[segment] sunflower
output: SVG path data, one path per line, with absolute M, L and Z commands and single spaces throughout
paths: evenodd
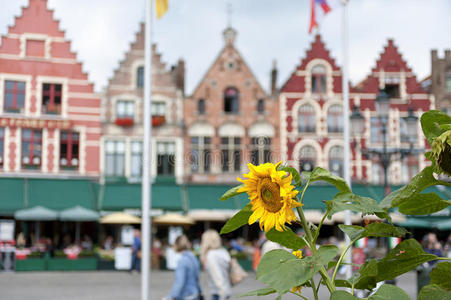
M 278 171 L 277 168 L 280 164 L 280 162 L 277 164 L 267 163 L 256 166 L 252 164 L 248 164 L 250 172 L 242 175 L 247 179 L 236 178 L 241 182 L 244 183 L 244 187 L 240 188 L 237 192 L 247 192 L 249 196 L 253 212 L 249 219 L 248 223 L 253 225 L 259 218 L 260 222 L 260 228 L 268 231 L 274 227 L 279 231 L 285 230 L 285 223 L 290 223 L 297 219 L 292 209 L 302 205 L 294 199 L 298 192 L 294 188 L 291 184 L 292 180 L 292 174 L 284 171 Z
M 291 289 L 291 292 L 296 293 L 297 291 L 300 295 L 302 288 L 302 286 L 296 286 Z M 302 251 L 300 250 L 296 251 L 293 251 L 292 254 L 301 259 L 302 257 Z
M 450 176 L 451 176 L 451 129 L 443 133 L 435 139 L 432 145 L 432 154 L 438 166 L 440 173 L 443 172 Z

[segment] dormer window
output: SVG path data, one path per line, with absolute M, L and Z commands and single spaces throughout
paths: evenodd
M 320 65 L 317 65 L 312 68 L 311 82 L 312 84 L 312 93 L 318 94 L 322 94 L 326 92 L 326 70 L 324 66 Z
M 259 99 L 257 103 L 257 110 L 258 114 L 263 114 L 265 110 L 264 103 L 264 99 Z
M 143 88 L 144 84 L 144 68 L 143 66 L 139 66 L 137 69 L 136 74 L 136 82 L 137 88 Z
M 239 111 L 239 94 L 237 89 L 233 87 L 230 87 L 225 90 L 224 95 L 224 112 L 230 114 L 237 114 Z
M 199 99 L 197 105 L 197 110 L 199 115 L 204 115 L 205 113 L 205 100 L 203 99 Z
M 388 95 L 391 98 L 399 98 L 400 96 L 400 90 L 399 77 L 395 76 L 387 76 L 385 79 L 385 86 L 384 90 Z

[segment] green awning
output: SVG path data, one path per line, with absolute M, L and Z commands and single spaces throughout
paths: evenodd
M 96 199 L 97 195 L 94 188 L 95 183 L 89 180 L 81 179 L 27 179 L 26 185 L 28 188 L 28 207 L 30 207 L 38 205 L 57 210 L 61 210 L 79 205 L 80 206 L 91 209 L 96 209 Z
M 435 226 L 433 222 L 431 222 L 422 219 L 409 217 L 406 221 L 399 224 L 400 226 L 408 228 L 427 228 L 431 229 L 435 228 Z
M 189 205 L 189 209 L 217 209 L 238 210 L 244 207 L 249 201 L 246 194 L 241 194 L 235 197 L 228 199 L 225 202 L 218 199 L 229 189 L 234 186 L 228 185 L 202 184 L 193 184 L 186 186 L 186 191 Z
M 451 230 L 451 219 L 449 220 L 447 220 L 439 221 L 435 223 L 436 227 L 440 230 L 447 231 L 447 230 Z
M 13 216 L 14 212 L 24 207 L 23 203 L 24 201 L 24 184 L 23 178 L 0 178 L 0 216 Z
M 59 219 L 63 221 L 95 221 L 99 219 L 99 214 L 95 211 L 77 205 L 77 206 L 67 209 L 64 210 L 59 213 Z
M 128 209 L 141 209 L 141 184 L 119 183 L 106 183 L 100 187 L 99 195 L 100 209 L 105 210 L 112 210 L 114 211 Z M 180 185 L 157 183 L 152 185 L 152 209 L 175 210 L 183 210 L 184 208 L 182 200 L 182 190 Z
M 15 219 L 19 220 L 32 221 L 44 221 L 57 220 L 58 216 L 58 212 L 54 210 L 50 209 L 40 206 L 34 206 L 36 207 L 24 209 L 16 211 L 14 215 Z

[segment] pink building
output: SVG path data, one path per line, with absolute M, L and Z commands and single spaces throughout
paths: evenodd
M 71 42 L 65 38 L 65 32 L 59 28 L 59 22 L 53 18 L 53 11 L 48 9 L 46 0 L 30 0 L 29 5 L 22 9 L 22 16 L 14 18 L 16 23 L 8 28 L 8 33 L 2 37 L 0 48 L 0 169 L 3 174 L 25 174 L 33 175 L 94 176 L 99 176 L 99 142 L 101 134 L 101 99 L 94 92 L 93 84 L 88 81 L 88 76 L 82 69 L 82 63 L 77 61 L 76 54 L 71 51 Z
M 318 34 L 311 45 L 304 58 L 281 89 L 280 93 L 281 117 L 281 150 L 283 158 L 302 171 L 308 171 L 318 166 L 325 168 L 338 175 L 343 176 L 343 125 L 342 73 Z M 380 90 L 386 91 L 391 100 L 387 128 L 388 148 L 409 148 L 412 140 L 412 148 L 425 149 L 425 140 L 421 133 L 419 121 L 417 134 L 411 137 L 407 135 L 407 128 L 404 117 L 408 116 L 410 109 L 417 118 L 423 112 L 434 108 L 433 100 L 423 89 L 395 46 L 392 40 L 389 40 L 369 76 L 350 91 L 351 106 L 347 109 L 357 108 L 365 119 L 364 133 L 353 138 L 352 147 L 351 175 L 354 180 L 381 184 L 383 180 L 381 163 L 376 158 L 365 154 L 365 150 L 382 147 L 381 123 L 376 115 L 374 101 Z M 391 163 L 389 171 L 389 183 L 394 184 L 405 183 L 426 164 L 423 155 L 411 155 Z

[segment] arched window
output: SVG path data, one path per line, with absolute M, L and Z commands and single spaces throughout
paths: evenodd
M 257 111 L 259 114 L 263 114 L 265 109 L 264 104 L 264 99 L 259 99 L 257 103 Z
M 448 69 L 446 74 L 445 77 L 446 92 L 449 93 L 451 93 L 451 69 Z
M 205 100 L 203 99 L 199 99 L 197 105 L 198 114 L 201 115 L 205 114 Z
M 332 174 L 338 176 L 343 177 L 343 147 L 339 146 L 332 146 L 329 152 L 329 169 Z
M 224 112 L 226 113 L 233 114 L 237 114 L 239 111 L 239 94 L 237 89 L 233 87 L 229 87 L 225 90 L 224 95 Z
M 143 88 L 144 84 L 144 68 L 143 66 L 139 66 L 137 69 L 136 74 L 136 84 L 138 88 Z
M 314 169 L 316 162 L 316 153 L 315 149 L 311 146 L 303 146 L 300 151 L 299 168 L 301 172 L 304 171 L 311 171 Z
M 298 131 L 301 132 L 315 132 L 316 128 L 315 123 L 315 113 L 314 109 L 310 104 L 306 104 L 301 106 L 299 110 L 298 121 Z
M 312 84 L 312 93 L 314 93 L 321 94 L 326 92 L 326 70 L 324 66 L 320 65 L 317 65 L 312 68 L 311 82 Z
M 328 132 L 343 132 L 343 108 L 342 106 L 337 104 L 338 105 L 333 105 L 329 107 L 328 112 L 327 120 L 328 126 Z

